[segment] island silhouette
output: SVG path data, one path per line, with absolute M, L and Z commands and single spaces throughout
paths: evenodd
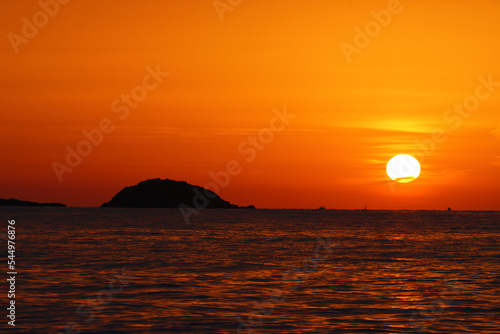
M 222 199 L 214 192 L 205 188 L 190 184 L 184 181 L 178 181 L 167 179 L 156 178 L 143 181 L 133 186 L 126 187 L 119 192 L 108 202 L 101 205 L 101 207 L 132 208 L 177 208 L 181 205 L 197 208 L 243 208 L 256 209 L 253 205 L 244 207 L 236 205 Z

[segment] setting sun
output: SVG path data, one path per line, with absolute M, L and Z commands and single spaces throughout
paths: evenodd
M 393 180 L 400 183 L 408 183 L 416 179 L 420 174 L 421 169 L 418 160 L 413 157 L 414 156 L 404 154 L 400 154 L 392 158 L 388 163 L 386 168 L 388 176 Z

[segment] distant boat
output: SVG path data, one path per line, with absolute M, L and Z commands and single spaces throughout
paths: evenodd
M 325 210 L 325 207 L 324 206 L 320 206 L 317 210 Z
M 449 206 L 448 211 L 452 211 L 450 207 Z

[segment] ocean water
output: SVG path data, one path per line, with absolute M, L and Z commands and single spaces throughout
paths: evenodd
M 27 208 L 0 208 L 3 221 L 0 230 L 5 276 L 7 271 L 7 219 L 16 219 L 16 328 L 7 325 L 8 320 L 4 314 L 1 333 L 500 333 L 500 212 L 296 210 L 204 210 L 187 225 L 177 209 Z M 7 284 L 1 298 L 7 306 Z

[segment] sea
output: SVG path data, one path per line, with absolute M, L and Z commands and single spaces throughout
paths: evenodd
M 1 208 L 0 243 L 3 255 L 1 267 L 5 279 L 2 293 L 2 333 L 335 333 L 500 333 L 500 212 L 454 211 L 305 210 L 239 209 L 205 209 L 185 219 L 178 209 L 61 208 L 5 208 Z M 8 240 L 14 234 L 15 267 L 8 269 Z M 10 307 L 13 300 L 15 306 L 13 323 Z

